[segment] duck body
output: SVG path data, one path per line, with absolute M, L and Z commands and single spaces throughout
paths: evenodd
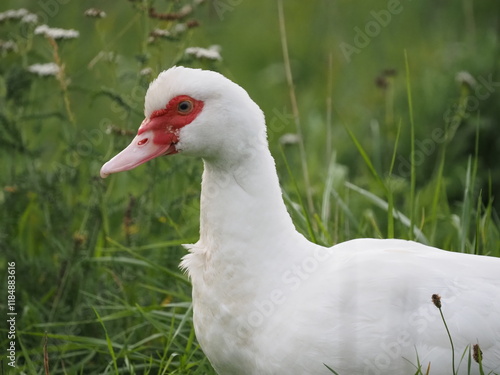
M 281 198 L 273 162 L 264 150 L 255 153 L 260 161 L 268 160 L 267 169 L 247 155 L 245 167 L 235 171 L 218 169 L 206 161 L 202 184 L 201 217 L 201 237 L 181 263 L 192 279 L 195 330 L 202 348 L 219 374 L 331 374 L 325 364 L 341 374 L 410 374 L 415 372 L 419 361 L 425 368 L 430 361 L 434 374 L 451 374 L 452 362 L 450 342 L 438 309 L 431 302 L 431 295 L 438 294 L 443 298 L 443 311 L 456 348 L 456 358 L 460 358 L 466 347 L 479 343 L 483 352 L 485 368 L 500 369 L 500 324 L 494 324 L 500 318 L 500 259 L 448 252 L 410 241 L 381 239 L 356 239 L 328 248 L 311 243 L 295 230 Z M 462 364 L 460 373 L 466 374 L 467 366 Z
M 332 374 L 326 365 L 340 374 L 415 374 L 420 363 L 424 374 L 430 362 L 430 374 L 452 374 L 452 352 L 449 339 L 439 311 L 431 302 L 431 295 L 438 294 L 442 297 L 442 310 L 454 342 L 457 374 L 467 374 L 467 358 L 458 366 L 465 349 L 478 343 L 483 353 L 484 370 L 500 373 L 500 258 L 448 252 L 410 241 L 387 239 L 356 239 L 327 248 L 310 242 L 297 232 L 283 202 L 275 165 L 267 144 L 264 115 L 241 87 L 215 72 L 176 67 L 163 72 L 151 85 L 146 96 L 145 119 L 133 143 L 102 167 L 101 176 L 132 168 L 156 156 L 181 153 L 202 158 L 204 163 L 201 194 L 200 239 L 196 244 L 187 246 L 189 252 L 180 263 L 192 279 L 194 323 L 197 339 L 216 371 L 221 374 Z M 473 362 L 470 374 L 479 374 L 479 367 Z
M 219 374 L 330 374 L 324 363 L 340 374 L 413 374 L 419 361 L 425 370 L 430 361 L 433 374 L 450 374 L 452 365 L 450 342 L 438 310 L 431 302 L 433 291 L 442 297 L 443 311 L 455 345 L 455 358 L 460 358 L 468 346 L 479 344 L 483 353 L 483 368 L 498 371 L 500 361 L 498 317 L 499 306 L 496 269 L 486 258 L 460 254 L 463 267 L 450 264 L 449 253 L 409 241 L 397 240 L 359 239 L 342 243 L 331 248 L 325 248 L 315 245 L 306 247 L 304 253 L 276 269 L 277 273 L 269 278 L 256 263 L 254 270 L 248 264 L 241 269 L 231 266 L 213 270 L 213 274 L 228 275 L 213 282 L 199 275 L 193 278 L 194 322 L 199 342 Z M 467 374 L 465 359 L 456 374 Z M 491 285 L 484 282 L 489 271 Z M 401 267 L 411 262 L 411 270 Z M 260 278 L 249 277 L 258 271 Z M 480 374 L 477 368 L 470 374 Z

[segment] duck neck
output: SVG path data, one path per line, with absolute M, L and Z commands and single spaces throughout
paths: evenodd
M 290 237 L 297 233 L 284 204 L 274 161 L 266 144 L 241 157 L 237 162 L 229 164 L 214 160 L 204 160 L 204 170 L 202 182 L 200 230 L 200 240 L 209 250 L 218 251 L 226 248 L 231 249 L 249 246 L 253 251 L 263 243 L 267 246 L 275 240 L 279 241 L 284 236 Z

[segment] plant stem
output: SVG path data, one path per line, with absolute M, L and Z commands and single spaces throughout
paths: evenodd
M 456 375 L 455 366 L 455 359 L 454 346 L 452 338 L 448 327 L 441 308 L 438 308 L 443 322 L 449 338 L 451 346 L 452 352 L 452 371 L 453 375 Z
M 410 228 L 409 233 L 410 239 L 413 239 L 415 200 L 416 175 L 415 156 L 415 133 L 414 120 L 412 99 L 411 92 L 410 78 L 410 74 L 407 51 L 405 49 L 404 53 L 405 59 L 406 75 L 407 93 L 410 119 L 411 139 L 410 166 L 411 164 L 410 189 Z
M 296 127 L 296 131 L 299 138 L 299 148 L 304 181 L 306 188 L 306 196 L 309 212 L 310 210 L 311 215 L 314 211 L 311 188 L 305 150 L 302 128 L 301 128 L 299 111 L 296 97 L 293 83 L 293 79 L 288 51 L 287 38 L 284 13 L 282 0 L 277 0 L 278 8 L 281 41 L 283 54 L 285 73 L 289 90 L 290 98 L 292 107 L 292 111 Z
M 69 99 L 67 87 L 67 81 L 65 75 L 65 70 L 64 72 L 65 67 L 60 58 L 58 51 L 58 46 L 56 41 L 52 38 L 48 37 L 49 42 L 53 48 L 53 54 L 55 62 L 59 68 L 59 72 L 57 74 L 57 79 L 60 85 L 62 92 L 66 111 L 69 119 L 72 125 L 76 124 L 73 112 L 72 112 Z

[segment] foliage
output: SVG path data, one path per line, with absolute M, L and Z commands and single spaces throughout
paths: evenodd
M 189 282 L 176 266 L 185 251 L 180 244 L 195 242 L 198 234 L 200 161 L 179 157 L 155 160 L 136 170 L 103 181 L 97 176 L 101 165 L 129 142 L 142 120 L 143 97 L 151 79 L 167 67 L 178 64 L 219 70 L 245 87 L 266 113 L 270 145 L 277 162 L 286 202 L 299 230 L 321 244 L 331 244 L 358 237 L 395 237 L 419 240 L 448 250 L 500 256 L 500 227 L 495 196 L 500 184 L 496 154 L 498 139 L 499 62 L 495 12 L 500 5 L 463 1 L 463 8 L 447 3 L 400 2 L 400 8 L 389 10 L 387 2 L 370 1 L 354 7 L 348 0 L 302 2 L 295 0 L 285 4 L 281 27 L 276 2 L 214 0 L 205 2 L 132 0 L 113 3 L 48 1 L 3 1 L 1 11 L 22 6 L 39 16 L 36 24 L 17 19 L 1 20 L 0 101 L 0 248 L 0 271 L 6 271 L 8 262 L 16 262 L 16 288 L 18 368 L 26 373 L 44 374 L 44 352 L 52 374 L 75 373 L 214 373 L 196 342 L 192 325 Z M 199 59 L 185 53 L 187 47 L 221 44 L 224 60 Z M 56 39 L 34 33 L 38 25 L 79 30 L 79 39 Z M 30 65 L 55 62 L 58 74 L 43 76 L 28 72 Z M 104 18 L 83 16 L 92 5 L 106 7 Z M 289 59 L 282 56 L 283 41 L 287 41 Z M 290 105 L 288 94 L 298 97 Z M 0 344 L 8 346 L 2 333 Z

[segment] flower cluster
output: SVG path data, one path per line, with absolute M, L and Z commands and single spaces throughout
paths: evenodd
M 153 74 L 153 71 L 151 67 L 147 67 L 143 69 L 138 73 L 142 76 L 148 76 Z
M 32 73 L 37 74 L 40 76 L 55 76 L 59 73 L 60 69 L 58 65 L 55 63 L 47 63 L 43 64 L 34 64 L 28 67 L 28 71 Z
M 151 42 L 160 37 L 161 38 L 168 38 L 172 37 L 172 32 L 166 29 L 155 28 L 155 29 L 150 32 L 150 34 L 149 34 L 151 39 L 149 41 Z
M 0 51 L 4 52 L 4 53 L 13 51 L 14 52 L 18 50 L 18 47 L 16 43 L 12 40 L 5 41 L 1 40 L 0 41 Z
M 166 29 L 156 28 L 151 31 L 148 39 L 148 43 L 153 43 L 159 38 L 163 38 L 168 39 L 175 40 L 189 29 L 199 26 L 199 22 L 195 20 L 191 20 L 185 23 L 179 23 L 170 29 Z
M 279 139 L 280 144 L 285 145 L 290 145 L 299 144 L 301 140 L 301 138 L 298 134 L 292 133 L 284 133 Z
M 41 25 L 35 28 L 34 34 L 39 35 L 43 35 L 54 40 L 59 39 L 71 39 L 79 37 L 79 33 L 77 30 L 71 29 L 68 30 L 59 28 L 51 28 L 46 25 Z
M 185 50 L 186 55 L 194 57 L 198 59 L 203 59 L 214 60 L 218 61 L 222 60 L 220 53 L 221 48 L 217 45 L 213 45 L 208 48 L 209 49 L 198 47 L 190 47 Z
M 107 16 L 105 12 L 99 9 L 95 8 L 88 8 L 84 13 L 85 16 L 91 18 L 104 18 Z
M 21 9 L 11 9 L 4 12 L 0 13 L 0 22 L 11 20 L 19 20 L 24 23 L 37 23 L 38 21 L 38 16 L 35 14 L 31 13 L 27 10 L 23 8 L 19 8 Z
M 476 87 L 477 87 L 477 82 L 476 80 L 469 72 L 465 71 L 461 71 L 456 74 L 455 79 L 457 83 L 468 86 L 472 89 Z

